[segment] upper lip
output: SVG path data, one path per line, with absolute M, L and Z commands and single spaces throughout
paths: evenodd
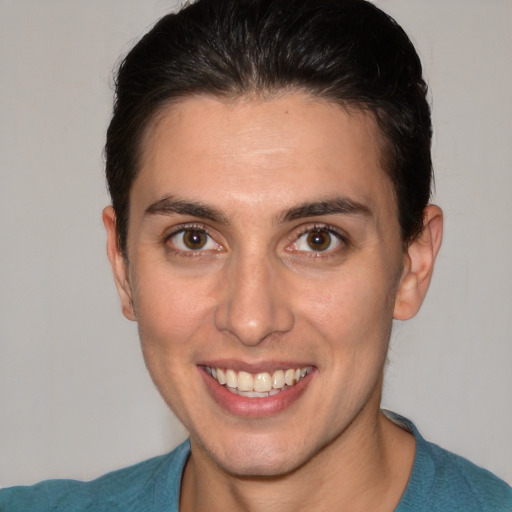
M 210 360 L 199 363 L 198 366 L 205 366 L 213 368 L 231 369 L 235 371 L 243 371 L 255 374 L 265 372 L 271 373 L 278 370 L 288 369 L 292 368 L 295 369 L 309 367 L 316 367 L 310 362 L 295 362 L 281 360 L 279 361 L 274 360 L 270 361 L 252 361 L 252 362 L 230 359 L 223 359 L 221 360 Z

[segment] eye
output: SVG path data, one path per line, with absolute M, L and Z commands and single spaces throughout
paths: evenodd
M 170 242 L 177 250 L 185 252 L 196 251 L 203 251 L 218 250 L 221 248 L 204 229 L 193 227 L 188 228 L 183 228 L 167 237 L 167 242 Z
M 293 249 L 298 251 L 315 252 L 320 252 L 331 251 L 339 247 L 342 243 L 341 237 L 335 232 L 325 227 L 320 228 L 313 228 L 308 230 L 299 236 L 293 245 Z

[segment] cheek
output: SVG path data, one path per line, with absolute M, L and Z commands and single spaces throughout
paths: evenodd
M 196 373 L 195 358 L 201 350 L 201 340 L 204 343 L 211 339 L 211 303 L 208 299 L 208 292 L 205 282 L 192 283 L 167 272 L 141 272 L 137 275 L 134 297 L 139 333 L 144 360 L 153 381 L 170 408 L 187 424 L 190 405 L 186 406 L 187 401 L 182 398 L 198 392 L 192 388 L 198 383 L 189 376 Z
M 396 286 L 379 272 L 354 271 L 341 271 L 321 283 L 310 283 L 304 286 L 300 294 L 301 300 L 301 313 L 306 317 L 320 330 L 325 330 L 330 333 L 331 337 L 337 333 L 349 338 L 367 336 L 371 331 L 382 332 L 383 324 L 391 324 Z
M 370 276 L 366 272 L 358 271 L 354 268 L 352 272 L 341 272 L 323 285 L 321 294 L 318 288 L 310 287 L 303 293 L 302 315 L 309 325 L 323 342 L 316 345 L 316 351 L 321 353 L 327 375 L 335 375 L 343 397 L 342 403 L 347 407 L 374 388 L 381 374 L 385 361 L 392 325 L 393 301 L 389 299 L 395 294 L 392 281 L 386 278 L 386 274 L 375 272 Z M 346 410 L 341 406 L 340 413 Z
M 178 350 L 192 338 L 198 330 L 203 329 L 208 322 L 208 312 L 211 308 L 212 301 L 207 280 L 195 279 L 185 279 L 177 273 L 170 273 L 167 269 L 160 271 L 154 266 L 145 266 L 145 268 L 153 268 L 151 272 L 141 272 L 134 276 L 134 304 L 143 348 L 148 345 L 163 351 L 173 351 Z

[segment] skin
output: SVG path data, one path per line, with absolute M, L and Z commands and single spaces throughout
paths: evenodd
M 167 109 L 150 127 L 144 140 L 141 170 L 131 189 L 127 260 L 117 246 L 114 211 L 108 206 L 103 215 L 108 235 L 108 250 L 125 317 L 138 322 L 145 363 L 160 393 L 191 434 L 192 451 L 182 482 L 180 510 L 394 510 L 406 485 L 414 458 L 414 439 L 379 413 L 384 367 L 393 318 L 404 320 L 416 314 L 427 291 L 442 233 L 442 213 L 435 205 L 426 207 L 424 232 L 405 250 L 400 236 L 394 191 L 381 166 L 379 131 L 372 117 L 296 92 L 265 100 L 243 98 L 229 101 L 201 95 L 185 99 Z M 311 366 L 315 368 L 298 396 L 277 411 L 229 410 L 213 396 L 201 365 L 256 369 Z M 356 207 L 347 212 L 297 211 L 300 205 L 341 200 Z M 191 251 L 184 243 L 183 234 L 205 233 L 206 246 Z M 308 243 L 308 233 L 317 230 L 328 246 L 324 251 Z M 176 212 L 176 201 L 209 207 L 207 219 L 201 209 Z

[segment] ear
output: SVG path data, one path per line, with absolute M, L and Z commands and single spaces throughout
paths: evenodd
M 103 211 L 102 219 L 107 233 L 107 252 L 111 265 L 117 290 L 120 297 L 123 315 L 130 320 L 135 321 L 136 319 L 132 301 L 132 293 L 128 276 L 127 262 L 120 249 L 118 241 L 116 226 L 116 216 L 112 206 L 107 206 Z
M 394 318 L 398 320 L 406 320 L 412 318 L 419 310 L 427 292 L 431 279 L 436 258 L 442 242 L 443 224 L 443 217 L 442 210 L 434 205 L 428 205 L 424 211 L 424 221 L 422 233 L 410 243 L 404 256 L 404 266 L 397 292 L 394 310 Z

